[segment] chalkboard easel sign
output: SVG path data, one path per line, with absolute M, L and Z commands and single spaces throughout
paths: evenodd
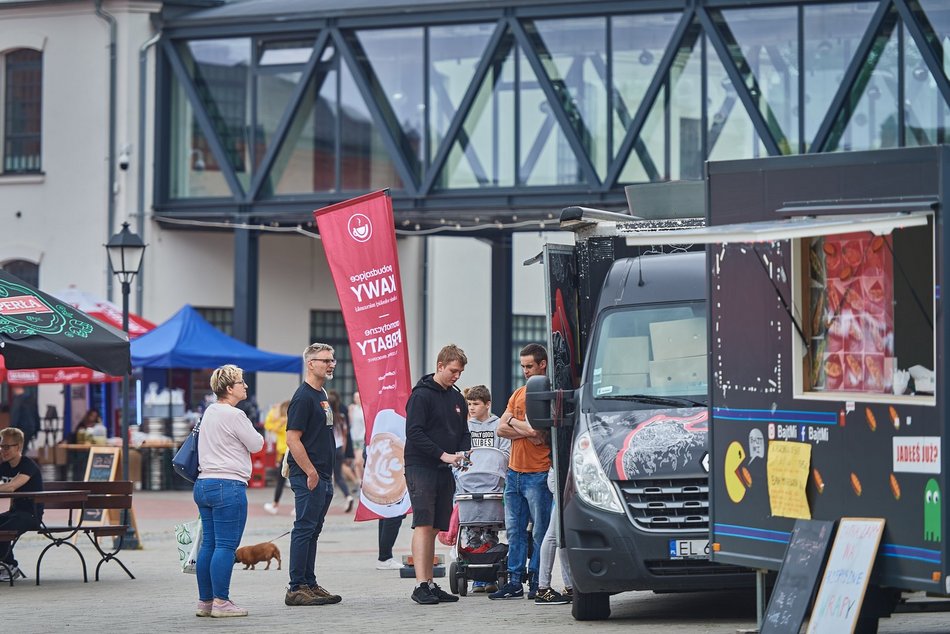
M 114 481 L 121 459 L 121 449 L 117 447 L 93 447 L 89 451 L 84 481 Z M 83 525 L 103 525 L 107 522 L 103 509 L 86 509 L 83 514 Z
M 885 524 L 884 518 L 840 518 L 836 536 L 822 578 L 821 584 L 809 622 L 808 634 L 839 634 L 855 630 L 874 563 L 876 559 Z
M 834 529 L 834 521 L 800 520 L 796 521 L 762 624 L 761 634 L 798 634 L 806 616 L 821 573 Z

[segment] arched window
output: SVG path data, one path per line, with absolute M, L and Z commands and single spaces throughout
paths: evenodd
M 24 260 L 11 260 L 2 265 L 3 270 L 16 276 L 25 282 L 35 287 L 39 287 L 39 266 L 31 262 Z
M 3 78 L 3 173 L 41 173 L 42 93 L 42 51 L 21 48 L 8 51 L 2 56 Z

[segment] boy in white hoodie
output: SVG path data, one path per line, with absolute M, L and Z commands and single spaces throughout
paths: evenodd
M 470 432 L 472 449 L 483 447 L 495 447 L 510 456 L 511 440 L 498 436 L 497 432 L 499 417 L 491 413 L 491 395 L 489 389 L 482 384 L 464 389 L 464 396 L 468 405 L 468 425 Z M 476 593 L 494 592 L 498 587 L 494 584 L 490 584 L 480 581 L 474 581 L 472 591 Z

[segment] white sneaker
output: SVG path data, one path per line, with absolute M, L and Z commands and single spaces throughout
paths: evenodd
M 272 515 L 276 515 L 278 512 L 278 507 L 271 502 L 268 502 L 263 505 L 265 510 Z
M 352 495 L 346 497 L 345 502 L 344 512 L 349 513 L 353 508 L 355 500 Z
M 20 578 L 24 578 L 27 576 L 16 566 L 10 566 L 11 571 L 9 572 L 4 568 L 0 567 L 0 582 L 9 582 L 12 576 L 13 580 Z
M 393 558 L 383 561 L 377 561 L 375 568 L 378 570 L 398 570 L 403 567 L 401 563 Z

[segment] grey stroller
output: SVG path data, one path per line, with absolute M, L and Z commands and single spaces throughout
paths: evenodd
M 457 475 L 457 490 L 454 500 L 458 506 L 459 522 L 458 534 L 453 551 L 456 559 L 450 564 L 449 575 L 450 590 L 454 593 L 466 597 L 469 580 L 503 584 L 507 581 L 507 544 L 500 543 L 498 534 L 505 526 L 504 495 L 505 477 L 507 472 L 508 456 L 501 450 L 490 447 L 480 447 L 472 450 L 469 455 L 469 462 Z

